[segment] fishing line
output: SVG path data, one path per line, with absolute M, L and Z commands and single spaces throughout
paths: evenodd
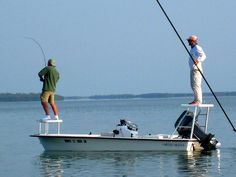
M 45 66 L 47 66 L 46 57 L 42 47 L 38 41 L 31 37 L 27 37 L 27 36 L 24 38 L 29 39 L 35 42 L 39 47 L 40 48 L 44 58 L 44 62 Z
M 195 64 L 194 59 L 191 54 L 187 47 L 186 46 L 178 32 L 168 16 L 164 9 L 159 1 L 160 0 L 156 0 L 156 1 L 164 14 L 170 24 L 178 37 L 182 44 L 192 60 L 195 65 L 200 73 L 202 77 L 207 85 L 211 92 L 221 109 L 231 126 L 232 126 L 234 132 L 235 131 L 236 133 L 236 130 L 233 124 L 227 114 L 220 102 L 216 96 L 210 85 L 206 79 L 202 72 L 196 64 Z

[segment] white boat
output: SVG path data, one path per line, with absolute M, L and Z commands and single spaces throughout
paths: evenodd
M 50 150 L 55 151 L 190 151 L 213 150 L 220 147 L 220 143 L 215 139 L 213 135 L 207 132 L 209 115 L 209 109 L 215 106 L 212 104 L 204 104 L 196 105 L 182 104 L 186 109 L 178 118 L 175 124 L 175 129 L 172 134 L 140 135 L 138 133 L 138 126 L 130 121 L 124 120 L 120 120 L 120 122 L 112 132 L 96 134 L 66 134 L 60 133 L 60 124 L 64 121 L 58 120 L 39 121 L 39 133 L 37 134 L 31 135 L 31 137 L 37 137 L 40 141 L 46 151 Z M 50 123 L 56 125 L 56 133 L 50 133 L 49 128 Z M 203 121 L 203 125 L 199 123 Z

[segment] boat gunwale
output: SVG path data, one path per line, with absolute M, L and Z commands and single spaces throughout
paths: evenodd
M 30 137 L 47 138 L 55 138 L 59 139 L 61 138 L 76 139 L 80 138 L 93 139 L 100 139 L 121 140 L 125 140 L 142 141 L 172 141 L 179 142 L 177 141 L 188 142 L 198 142 L 198 140 L 197 139 L 193 139 L 181 138 L 183 139 L 177 138 L 163 138 L 159 139 L 159 138 L 137 137 L 117 137 L 101 136 L 97 134 L 96 136 L 86 135 L 67 135 L 57 134 L 59 135 L 53 134 L 33 134 L 35 135 L 30 135 Z

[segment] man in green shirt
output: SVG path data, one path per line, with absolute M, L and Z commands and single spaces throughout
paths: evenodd
M 57 107 L 54 100 L 55 93 L 57 81 L 59 80 L 59 73 L 56 69 L 56 61 L 53 59 L 49 59 L 48 62 L 48 66 L 44 67 L 38 74 L 39 77 L 43 84 L 42 92 L 40 97 L 41 101 L 41 103 L 45 112 L 46 116 L 47 117 L 43 118 L 44 121 L 49 120 L 51 119 L 50 114 L 49 108 L 48 105 L 48 101 L 51 106 L 52 110 L 53 110 L 55 119 L 59 119 Z

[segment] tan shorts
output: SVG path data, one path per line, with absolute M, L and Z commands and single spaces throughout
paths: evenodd
M 41 95 L 40 96 L 41 102 L 49 102 L 51 104 L 55 103 L 54 102 L 54 97 L 55 93 L 50 91 L 43 91 Z

